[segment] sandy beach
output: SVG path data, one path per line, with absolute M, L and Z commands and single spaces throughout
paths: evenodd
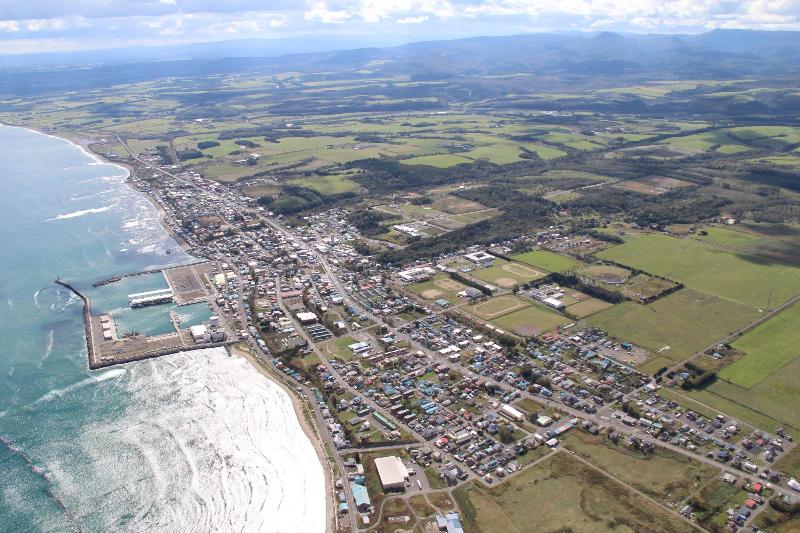
M 248 349 L 235 345 L 230 350 L 235 354 L 247 359 L 255 369 L 265 377 L 283 389 L 292 401 L 297 419 L 299 423 L 313 445 L 325 473 L 326 501 L 326 521 L 328 525 L 327 531 L 336 531 L 336 510 L 334 504 L 336 498 L 334 481 L 334 466 L 330 462 L 325 451 L 323 443 L 320 437 L 318 428 L 313 424 L 312 408 L 293 390 L 284 384 L 282 380 L 271 371 Z

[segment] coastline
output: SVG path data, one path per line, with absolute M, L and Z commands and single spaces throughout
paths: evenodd
M 233 346 L 231 351 L 244 358 L 264 377 L 279 387 L 288 395 L 294 408 L 296 419 L 314 448 L 323 471 L 325 491 L 325 513 L 326 531 L 336 531 L 337 511 L 335 505 L 336 494 L 334 480 L 334 468 L 325 451 L 324 443 L 315 424 L 305 416 L 311 409 L 304 404 L 297 392 L 286 386 L 279 377 L 273 374 L 252 352 Z M 25 126 L 0 122 L 0 127 L 21 128 L 31 132 L 67 142 L 77 148 L 97 164 L 108 164 L 121 169 L 125 173 L 113 176 L 124 178 L 123 183 L 138 193 L 144 195 L 158 213 L 158 221 L 174 242 L 192 257 L 201 258 L 191 246 L 176 234 L 166 221 L 166 211 L 153 195 L 136 187 L 130 180 L 138 168 L 134 165 L 110 160 L 81 144 L 79 138 L 69 136 L 68 132 L 60 133 L 47 133 Z
M 305 417 L 312 409 L 303 403 L 297 392 L 292 390 L 268 369 L 265 364 L 256 357 L 249 348 L 243 349 L 236 345 L 232 345 L 231 351 L 247 360 L 254 368 L 258 372 L 285 392 L 291 400 L 298 422 L 314 448 L 324 473 L 326 498 L 326 531 L 336 531 L 337 513 L 335 506 L 336 494 L 334 474 L 334 466 L 329 460 L 324 448 L 324 442 L 318 432 L 318 428 Z

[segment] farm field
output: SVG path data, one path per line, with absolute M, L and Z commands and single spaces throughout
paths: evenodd
M 479 318 L 489 321 L 517 310 L 529 307 L 531 303 L 512 295 L 503 295 L 479 302 L 473 305 L 465 307 L 464 310 Z
M 625 302 L 591 316 L 587 321 L 620 339 L 630 341 L 674 362 L 682 361 L 704 348 L 757 318 L 759 313 L 751 307 L 726 300 L 690 289 L 683 289 L 646 305 L 630 302 Z M 658 370 L 647 367 L 647 371 Z
M 521 336 L 531 336 L 536 335 L 550 331 L 560 326 L 565 325 L 571 321 L 562 315 L 542 305 L 536 303 L 528 307 L 515 311 L 498 318 L 491 321 L 497 327 Z
M 746 353 L 746 355 L 729 366 L 722 369 L 718 374 L 719 378 L 744 388 L 750 388 L 775 372 L 779 371 L 784 365 L 800 356 L 800 304 L 796 304 L 749 332 L 732 343 L 733 347 Z
M 484 533 L 503 531 L 519 533 L 531 530 L 531 524 L 536 524 L 536 529 L 542 531 L 571 531 L 577 533 L 593 533 L 600 530 L 612 532 L 646 531 L 656 522 L 661 532 L 667 533 L 693 531 L 691 526 L 677 519 L 651 501 L 630 491 L 617 482 L 565 453 L 557 453 L 552 457 L 512 478 L 507 482 L 488 489 L 472 482 L 455 489 L 453 494 L 459 506 L 465 531 Z
M 322 175 L 295 179 L 289 181 L 290 184 L 309 188 L 317 191 L 323 194 L 328 195 L 346 192 L 356 192 L 361 190 L 361 187 L 356 183 L 350 180 L 347 175 Z
M 625 446 L 623 441 L 615 445 L 606 435 L 596 436 L 577 430 L 569 433 L 562 438 L 563 445 L 610 474 L 663 503 L 675 504 L 681 501 L 685 494 L 692 492 L 718 475 L 718 469 L 681 454 L 657 447 L 653 453 L 646 455 Z
M 730 413 L 755 426 L 774 431 L 779 427 L 791 428 L 794 433 L 800 432 L 800 412 L 797 408 L 800 403 L 800 358 L 794 358 L 767 377 L 747 389 L 719 379 L 701 390 L 689 391 L 688 395 L 721 411 Z
M 517 285 L 545 277 L 547 273 L 533 268 L 529 266 L 510 262 L 497 258 L 491 267 L 476 269 L 469 274 L 476 278 L 502 288 L 511 288 Z
M 608 259 L 672 279 L 693 288 L 756 307 L 765 307 L 769 302 L 773 306 L 779 305 L 800 292 L 800 268 L 761 258 L 734 253 L 687 239 L 680 239 L 657 234 L 630 236 L 624 244 L 607 249 L 597 254 L 601 258 Z
M 563 272 L 578 267 L 581 263 L 573 258 L 546 250 L 536 250 L 530 252 L 514 255 L 510 259 L 550 272 Z
M 793 225 L 770 225 L 751 223 L 746 223 L 733 226 L 710 226 L 702 228 L 708 235 L 696 235 L 696 239 L 703 242 L 708 242 L 737 251 L 772 257 L 790 264 L 800 264 L 800 228 Z

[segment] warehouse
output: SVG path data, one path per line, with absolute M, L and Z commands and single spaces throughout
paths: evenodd
M 405 484 L 408 479 L 408 471 L 400 458 L 396 456 L 388 456 L 375 459 L 375 465 L 384 491 L 400 490 L 404 490 Z

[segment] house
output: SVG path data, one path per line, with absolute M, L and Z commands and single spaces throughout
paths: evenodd
M 437 526 L 440 531 L 445 531 L 448 533 L 463 533 L 464 531 L 460 521 L 460 515 L 454 512 L 452 513 L 448 513 L 444 515 L 437 514 L 436 517 Z
M 358 484 L 351 485 L 352 489 L 353 497 L 355 501 L 356 507 L 359 511 L 364 512 L 368 512 L 371 507 L 371 503 L 367 489 L 364 485 Z
M 405 484 L 408 479 L 408 470 L 399 457 L 394 456 L 375 458 L 375 465 L 384 491 L 400 490 L 404 490 Z

